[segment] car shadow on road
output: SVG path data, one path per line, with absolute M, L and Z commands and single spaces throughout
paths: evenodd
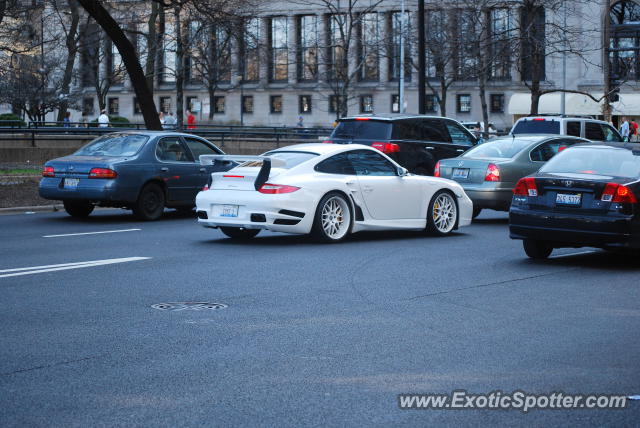
M 509 220 L 508 217 L 504 217 L 506 218 L 477 218 L 473 220 L 472 225 L 481 225 L 486 224 L 484 225 L 492 224 L 490 225 L 499 224 L 508 224 Z
M 356 244 L 358 245 L 363 243 L 402 240 L 419 240 L 436 241 L 441 242 L 452 239 L 458 239 L 466 236 L 466 234 L 457 232 L 451 233 L 450 235 L 441 237 L 429 235 L 424 232 L 416 231 L 367 231 L 353 234 L 344 240 L 333 245 L 347 246 Z M 201 241 L 201 244 L 208 245 L 214 244 L 219 245 L 268 246 L 309 245 L 331 245 L 333 244 L 320 242 L 309 235 L 279 235 L 258 236 L 249 240 L 234 240 L 230 238 L 224 237 L 220 239 L 216 239 Z
M 47 218 L 47 221 L 53 221 L 65 224 L 112 224 L 135 223 L 153 223 L 180 220 L 189 219 L 196 221 L 196 217 L 195 212 L 187 212 L 168 209 L 164 213 L 162 217 L 156 221 L 148 222 L 143 221 L 134 216 L 130 210 L 108 209 L 110 210 L 97 210 L 89 216 L 85 218 L 79 218 L 70 216 L 65 214 L 51 218 Z
M 521 263 L 530 265 L 561 266 L 569 268 L 582 268 L 612 271 L 640 271 L 640 265 L 636 262 L 640 256 L 640 253 L 615 252 L 592 248 L 577 248 L 574 252 L 563 254 L 553 254 L 548 260 L 543 260 L 523 259 Z

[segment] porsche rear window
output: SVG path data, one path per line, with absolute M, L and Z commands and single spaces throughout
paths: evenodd
M 265 153 L 264 156 L 268 156 L 285 162 L 285 166 L 278 166 L 278 168 L 286 169 L 290 169 L 319 155 L 311 152 L 289 151 L 274 151 Z M 245 167 L 261 167 L 262 162 L 257 162 L 251 161 L 240 166 Z
M 115 157 L 132 156 L 136 154 L 144 144 L 148 141 L 149 137 L 144 135 L 120 134 L 112 134 L 97 138 L 76 152 L 75 155 L 92 156 L 111 156 Z
M 640 177 L 640 156 L 627 149 L 611 147 L 607 148 L 571 147 L 565 150 L 556 155 L 540 169 L 540 172 L 549 173 L 568 173 L 589 174 L 631 178 L 636 178 Z
M 509 138 L 493 141 L 491 141 L 474 147 L 463 154 L 462 157 L 475 158 L 512 158 L 518 153 L 526 147 L 531 144 L 531 140 L 524 140 Z

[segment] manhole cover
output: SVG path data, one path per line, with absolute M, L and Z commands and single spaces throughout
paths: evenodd
M 162 303 L 151 305 L 152 308 L 165 311 L 172 311 L 193 310 L 197 311 L 202 310 L 212 310 L 223 309 L 228 307 L 228 305 L 222 303 L 200 302 L 170 302 L 168 303 Z

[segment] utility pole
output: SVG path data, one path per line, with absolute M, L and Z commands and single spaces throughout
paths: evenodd
M 425 105 L 426 81 L 425 77 L 426 71 L 426 63 L 425 52 L 426 48 L 425 37 L 425 5 L 424 0 L 418 0 L 418 23 L 417 27 L 418 33 L 418 110 L 419 114 L 426 114 Z
M 561 107 L 560 111 L 561 115 L 566 115 L 566 92 L 564 92 L 567 88 L 567 53 L 568 47 L 566 31 L 567 27 L 567 1 L 565 0 L 563 2 L 563 27 L 564 31 L 563 50 L 562 79 L 562 87 L 563 91 L 561 94 Z
M 401 8 L 400 31 L 400 49 L 399 80 L 399 113 L 405 113 L 405 93 L 404 89 L 405 81 L 405 49 L 404 36 L 406 24 L 405 9 L 405 1 L 401 0 Z

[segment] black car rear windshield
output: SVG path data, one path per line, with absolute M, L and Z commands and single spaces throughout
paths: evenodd
M 500 139 L 502 140 L 491 141 L 474 147 L 463 154 L 462 157 L 473 158 L 512 158 L 523 149 L 532 143 L 533 141 L 513 138 Z
M 74 155 L 95 156 L 111 156 L 115 157 L 134 156 L 147 141 L 150 137 L 143 135 L 119 134 L 112 134 L 100 137 L 78 150 Z
M 337 127 L 332 134 L 331 138 L 348 139 L 384 140 L 390 139 L 392 126 L 391 123 L 382 121 L 371 120 L 365 119 L 367 120 L 344 120 L 338 123 Z
M 514 134 L 560 134 L 560 122 L 556 120 L 545 119 L 541 118 L 536 118 L 532 119 L 527 119 L 519 121 L 514 128 L 511 133 Z
M 630 178 L 636 178 L 640 177 L 640 155 L 634 153 L 630 150 L 622 148 L 611 147 L 605 148 L 583 147 L 573 147 L 565 150 L 556 155 L 540 169 L 540 172 L 549 173 L 568 173 L 589 174 Z

